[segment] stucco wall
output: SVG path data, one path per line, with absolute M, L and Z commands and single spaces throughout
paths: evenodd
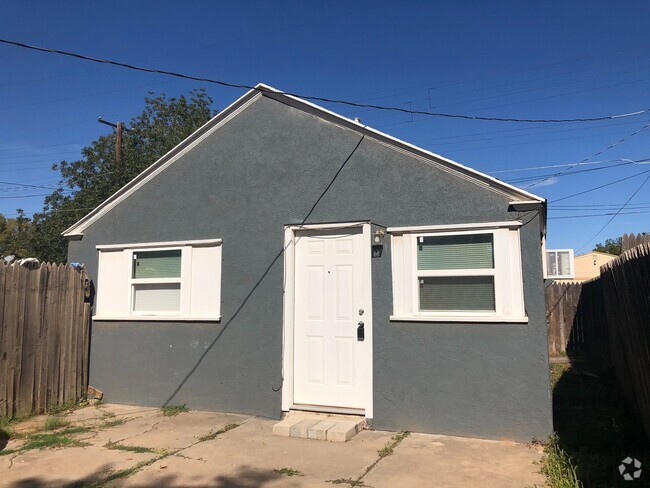
M 192 408 L 235 411 L 277 418 L 281 415 L 283 258 L 275 259 L 283 246 L 283 225 L 301 221 L 359 140 L 361 135 L 265 97 L 253 104 L 85 231 L 83 240 L 70 242 L 69 259 L 86 263 L 91 277 L 96 279 L 97 259 L 96 245 L 173 240 L 223 238 L 222 319 L 220 323 L 97 322 L 93 325 L 90 382 L 106 393 L 106 401 L 139 404 L 186 403 Z M 399 429 L 494 438 L 530 439 L 551 433 L 551 416 L 539 222 L 534 213 L 520 215 L 527 224 L 521 230 L 527 324 L 399 323 L 389 321 L 392 299 L 389 239 L 383 257 L 373 260 L 374 346 L 374 426 L 383 429 Z M 307 221 L 312 223 L 369 220 L 384 226 L 399 226 L 497 221 L 518 218 L 517 212 L 508 212 L 508 198 L 366 138 Z

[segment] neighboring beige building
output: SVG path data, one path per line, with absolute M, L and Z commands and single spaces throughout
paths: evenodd
M 591 252 L 580 255 L 574 257 L 574 267 L 575 279 L 563 279 L 554 280 L 557 282 L 583 282 L 599 276 L 600 272 L 600 267 L 610 261 L 616 258 L 617 256 L 596 251 Z

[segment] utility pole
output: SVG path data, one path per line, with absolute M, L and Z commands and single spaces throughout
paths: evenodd
M 114 166 L 114 181 L 120 186 L 121 182 L 119 177 L 121 174 L 121 163 L 122 141 L 122 137 L 123 131 L 130 131 L 125 126 L 123 122 L 114 123 L 106 121 L 100 116 L 98 118 L 98 122 L 111 127 L 115 129 L 116 133 L 115 165 Z
M 123 130 L 125 125 L 121 122 L 117 122 L 116 133 L 116 165 L 119 166 L 121 162 L 122 135 Z

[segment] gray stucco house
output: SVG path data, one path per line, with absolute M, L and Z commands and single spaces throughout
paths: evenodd
M 109 402 L 154 405 L 186 403 L 191 408 L 245 413 L 274 418 L 291 409 L 364 414 L 376 428 L 520 440 L 547 436 L 552 430 L 542 263 L 546 215 L 545 199 L 264 85 L 257 85 L 68 230 L 70 261 L 84 262 L 96 289 L 91 347 L 90 383 L 103 391 Z

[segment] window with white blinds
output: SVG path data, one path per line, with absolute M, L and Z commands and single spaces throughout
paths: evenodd
M 154 243 L 148 244 L 99 246 L 99 265 L 97 295 L 97 320 L 159 319 L 220 320 L 221 250 L 221 239 L 199 241 Z
M 574 253 L 572 249 L 559 249 L 555 250 L 546 250 L 546 264 L 547 278 L 556 279 L 574 279 Z
M 392 249 L 394 320 L 503 321 L 526 321 L 523 303 L 523 285 L 518 222 L 470 226 L 471 230 L 457 230 L 442 228 L 408 228 L 390 229 Z
M 492 233 L 485 234 L 473 234 L 438 236 L 419 236 L 417 246 L 417 275 L 419 287 L 419 311 L 434 311 L 495 310 L 494 283 L 494 237 Z

